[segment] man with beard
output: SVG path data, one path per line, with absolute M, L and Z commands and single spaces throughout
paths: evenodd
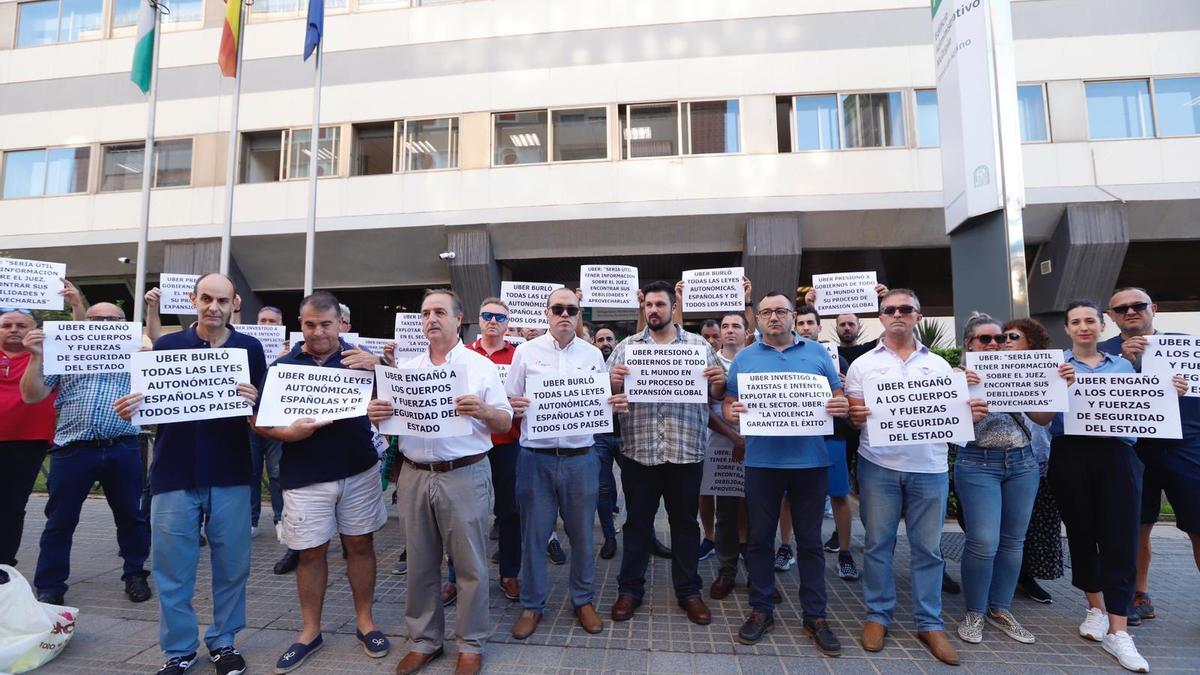
M 617 550 L 617 544 L 614 517 L 617 501 L 617 490 L 613 467 L 614 459 L 620 456 L 621 444 L 619 417 L 614 415 L 613 432 L 599 433 L 594 435 L 596 452 L 599 462 L 599 488 L 597 504 L 597 512 L 604 540 L 600 550 L 600 557 L 604 559 L 613 559 Z M 613 329 L 602 325 L 595 331 L 593 343 L 600 351 L 605 361 L 609 359 L 617 343 Z

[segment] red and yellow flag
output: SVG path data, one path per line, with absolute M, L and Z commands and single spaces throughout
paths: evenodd
M 238 47 L 241 36 L 241 6 L 242 0 L 226 0 L 227 7 L 218 56 L 218 61 L 222 74 L 227 77 L 237 77 L 237 59 Z

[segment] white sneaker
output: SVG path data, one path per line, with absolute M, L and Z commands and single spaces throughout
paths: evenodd
M 1120 665 L 1127 670 L 1134 672 L 1147 673 L 1151 671 L 1147 661 L 1140 655 L 1136 648 L 1132 637 L 1125 630 L 1120 632 L 1104 635 L 1102 642 L 1103 649 L 1117 659 Z
M 251 526 L 250 531 L 250 537 L 253 538 L 255 537 L 258 530 L 258 526 Z
M 984 618 L 982 614 L 976 612 L 968 611 L 962 622 L 958 625 L 957 632 L 959 637 L 965 642 L 973 644 L 978 644 L 982 642 L 983 636 L 983 632 Z
M 1097 608 L 1089 608 L 1085 619 L 1079 628 L 1079 636 L 1102 643 L 1104 636 L 1108 633 L 1109 623 L 1107 613 Z
M 274 526 L 275 532 L 277 537 L 278 543 L 283 544 L 282 527 L 282 522 L 277 522 Z
M 1027 644 L 1032 644 L 1036 642 L 1035 636 L 1022 626 L 1008 610 L 992 610 L 988 612 L 986 619 L 988 623 L 994 626 L 1016 641 Z

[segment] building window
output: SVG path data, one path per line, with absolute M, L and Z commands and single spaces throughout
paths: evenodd
M 915 90 L 917 138 L 917 147 L 938 147 L 940 143 L 940 135 L 938 109 L 938 99 L 936 89 Z
M 241 175 L 239 183 L 251 183 L 272 182 L 282 180 L 282 143 L 285 132 L 281 130 L 270 131 L 248 132 L 242 134 L 241 163 Z
M 1157 116 L 1159 135 L 1166 136 L 1200 135 L 1200 77 L 1175 78 L 1155 79 L 1153 83 L 1154 93 L 1154 106 Z
M 352 176 L 388 174 L 394 171 L 394 151 L 396 132 L 399 122 L 378 122 L 352 125 L 353 149 L 351 171 Z
M 498 113 L 493 114 L 494 138 L 494 164 L 498 166 L 519 164 L 542 163 L 547 162 L 547 110 Z
M 142 189 L 144 142 L 104 145 L 100 192 Z M 154 162 L 155 176 L 153 187 L 169 187 L 188 186 L 191 180 L 192 139 L 177 139 L 173 140 L 156 141 Z
M 3 166 L 3 199 L 83 193 L 87 191 L 88 169 L 90 149 L 86 147 L 55 148 L 5 152 Z
M 712 154 L 735 153 L 740 151 L 739 123 L 740 113 L 740 104 L 737 99 L 730 100 L 702 101 L 685 102 L 681 104 L 685 109 L 683 117 L 684 131 L 682 135 L 685 143 L 684 154 Z
M 256 19 L 260 18 L 267 19 L 281 19 L 303 17 L 307 16 L 308 0 L 256 0 L 250 7 L 250 16 Z M 325 9 L 327 14 L 332 12 L 345 11 L 347 7 L 347 0 L 325 0 Z
M 203 22 L 204 14 L 204 0 L 170 0 L 169 5 L 170 12 L 162 15 L 161 20 L 165 30 L 170 30 L 177 27 L 197 27 Z M 114 33 L 133 33 L 129 31 L 121 31 L 120 29 L 131 28 L 135 27 L 142 0 L 113 0 L 113 17 L 112 26 Z
M 623 107 L 623 118 L 622 130 L 623 148 L 622 155 L 623 159 L 643 157 L 674 156 L 679 154 L 679 106 L 677 102 L 647 104 L 631 104 Z
M 794 97 L 793 104 L 795 123 L 795 150 L 835 150 L 840 148 L 840 138 L 836 95 L 825 95 L 801 96 Z
M 289 155 L 287 179 L 308 178 L 311 153 L 311 127 L 289 130 L 288 157 Z M 321 127 L 318 140 L 317 172 L 318 177 L 338 176 L 338 161 L 340 126 Z
M 1091 82 L 1085 83 L 1089 134 L 1090 140 L 1153 137 L 1155 132 L 1148 80 L 1127 80 L 1123 81 Z
M 552 111 L 553 161 L 594 160 L 608 158 L 607 141 L 608 137 L 607 118 L 607 109 L 603 107 L 557 110 Z
M 102 38 L 102 0 L 43 0 L 19 4 L 17 47 L 25 47 Z
M 1049 140 L 1048 124 L 1046 110 L 1044 84 L 1036 84 L 1018 85 L 1017 90 L 1017 95 L 1021 141 L 1026 143 L 1039 142 L 1045 142 Z
M 844 148 L 865 148 L 898 147 L 904 145 L 904 124 L 901 94 L 897 92 L 889 92 L 848 94 L 841 96 L 843 134 Z
M 419 171 L 437 169 L 458 168 L 458 150 L 459 132 L 458 117 L 406 121 L 404 127 L 404 159 L 402 165 L 406 171 Z

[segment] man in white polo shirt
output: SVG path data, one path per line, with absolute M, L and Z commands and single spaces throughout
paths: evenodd
M 488 451 L 492 448 L 491 434 L 509 430 L 513 413 L 493 362 L 464 346 L 459 336 L 464 314 L 461 301 L 451 290 L 427 290 L 421 306 L 422 328 L 429 342 L 428 352 L 398 365 L 403 368 L 452 367 L 466 372 L 467 393 L 454 399 L 457 414 L 471 418 L 472 434 L 448 438 L 400 437 L 400 447 L 405 459 L 397 481 L 398 507 L 404 525 L 408 557 L 406 621 L 409 632 L 410 650 L 397 666 L 397 675 L 414 674 L 443 653 L 444 612 L 440 594 L 442 551 L 447 550 L 457 566 L 458 608 L 455 636 L 459 651 L 455 673 L 471 675 L 482 669 L 482 648 L 491 631 L 488 609 L 488 578 L 487 553 L 489 518 L 493 496 Z M 375 424 L 393 415 L 392 402 L 376 398 L 368 407 L 368 415 Z
M 877 345 L 850 364 L 844 387 L 850 403 L 850 421 L 862 430 L 859 446 L 860 513 L 865 530 L 864 599 L 869 613 L 860 638 L 865 651 L 881 652 L 896 603 L 893 558 L 900 518 L 904 519 L 911 552 L 912 595 L 919 639 L 936 658 L 952 666 L 960 663 L 957 653 L 945 636 L 941 614 L 941 586 L 944 561 L 939 547 L 948 489 L 947 443 L 895 446 L 873 446 L 865 427 L 871 412 L 864 400 L 864 382 L 880 379 L 948 375 L 952 371 L 948 363 L 916 340 L 913 330 L 922 317 L 916 292 L 906 289 L 891 289 L 881 296 L 880 320 L 885 330 Z M 974 422 L 986 416 L 986 403 L 972 398 L 971 403 Z

